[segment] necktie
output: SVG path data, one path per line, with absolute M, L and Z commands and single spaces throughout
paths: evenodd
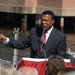
M 46 33 L 48 32 L 44 31 L 44 33 L 41 38 L 42 42 L 41 47 L 41 52 L 43 48 L 45 43 L 46 43 Z

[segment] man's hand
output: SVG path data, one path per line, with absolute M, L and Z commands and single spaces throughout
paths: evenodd
M 0 35 L 0 39 L 2 42 L 6 42 L 7 38 L 5 35 L 1 34 Z

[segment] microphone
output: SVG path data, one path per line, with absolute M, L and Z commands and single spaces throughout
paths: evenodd
M 43 49 L 45 45 L 41 39 L 39 37 L 39 41 L 42 46 L 42 50 Z
M 47 58 L 45 49 L 44 48 L 45 45 L 41 39 L 39 37 L 38 41 L 40 42 L 40 45 L 42 45 L 42 52 L 40 53 L 44 52 L 44 54 L 45 60 Z
M 42 49 L 44 49 L 45 44 L 43 42 L 39 37 L 38 41 L 40 42 L 40 45 L 42 45 Z

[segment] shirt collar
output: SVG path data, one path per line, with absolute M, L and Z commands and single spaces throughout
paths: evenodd
M 51 31 L 52 31 L 54 26 L 52 26 L 47 32 L 47 33 L 51 33 Z M 44 31 L 43 29 L 43 35 L 44 33 L 45 29 Z

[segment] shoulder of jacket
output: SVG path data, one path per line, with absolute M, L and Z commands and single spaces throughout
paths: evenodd
M 56 34 L 65 35 L 65 33 L 55 28 L 54 27 L 55 31 L 56 32 L 58 33 Z

